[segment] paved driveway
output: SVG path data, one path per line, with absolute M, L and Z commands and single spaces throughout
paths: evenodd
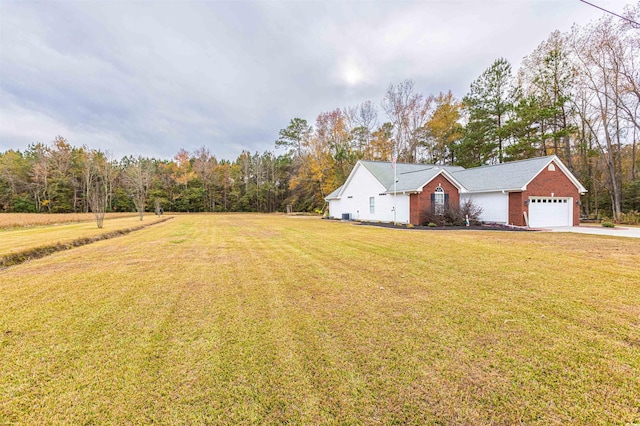
M 640 238 L 640 228 L 626 228 L 623 226 L 617 226 L 613 228 L 598 227 L 592 226 L 579 226 L 575 227 L 558 227 L 548 228 L 548 231 L 553 232 L 566 232 L 581 233 L 599 235 L 616 236 L 623 237 Z

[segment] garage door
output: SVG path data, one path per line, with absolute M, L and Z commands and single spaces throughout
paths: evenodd
M 530 197 L 529 202 L 529 223 L 531 227 L 537 227 L 572 226 L 572 198 L 544 197 Z

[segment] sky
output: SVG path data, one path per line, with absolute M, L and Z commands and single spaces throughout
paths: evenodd
M 100 149 L 117 159 L 128 155 L 170 159 L 182 148 L 190 152 L 204 146 L 219 159 L 235 160 L 242 151 L 284 153 L 274 145 L 280 131 L 296 116 L 313 124 L 320 113 L 372 101 L 378 108 L 389 85 L 413 79 L 417 91 L 425 95 L 451 90 L 458 99 L 464 97 L 471 83 L 498 58 L 505 57 L 516 71 L 523 57 L 529 54 L 555 30 L 569 31 L 573 23 L 584 25 L 603 16 L 603 12 L 577 0 L 441 1 L 24 1 L 0 0 L 0 152 L 12 149 L 24 151 L 31 143 L 50 143 L 60 134 L 72 145 Z M 590 0 L 619 14 L 630 1 Z M 380 107 L 379 124 L 387 120 Z

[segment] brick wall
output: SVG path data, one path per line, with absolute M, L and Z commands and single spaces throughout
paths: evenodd
M 422 212 L 431 208 L 431 194 L 434 193 L 436 188 L 440 186 L 444 189 L 444 193 L 448 195 L 449 206 L 454 207 L 458 207 L 460 202 L 460 197 L 458 189 L 442 175 L 439 175 L 426 185 L 425 185 L 421 193 L 410 195 L 410 223 L 416 225 L 420 224 Z
M 525 205 L 524 207 L 523 192 L 510 192 L 509 195 L 509 199 L 508 203 L 509 207 L 508 223 L 513 225 L 522 226 L 526 226 L 523 213 Z
M 531 196 L 540 196 L 549 197 L 553 194 L 556 197 L 573 197 L 573 226 L 579 226 L 580 209 L 576 202 L 581 198 L 577 188 L 561 170 L 557 165 L 554 171 L 550 171 L 546 168 L 534 178 L 534 180 L 527 185 L 527 190 L 520 193 L 509 193 L 509 222 L 514 225 L 525 226 L 523 211 L 529 215 L 528 206 L 523 203 Z

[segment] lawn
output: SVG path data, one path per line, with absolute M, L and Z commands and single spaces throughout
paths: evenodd
M 224 215 L 184 215 L 128 235 L 69 250 L 0 271 L 0 423 L 53 424 L 207 423 L 220 424 L 375 424 L 626 424 L 640 421 L 640 243 L 632 239 L 573 234 L 523 232 L 394 230 L 302 217 L 232 214 Z
M 0 229 L 28 227 L 46 225 L 55 225 L 79 222 L 95 222 L 95 217 L 93 213 L 71 213 L 59 214 L 37 213 L 0 213 Z M 106 213 L 105 219 L 110 219 L 135 216 L 138 214 L 129 212 L 127 213 Z
M 106 218 L 103 224 L 103 228 L 98 228 L 95 221 L 84 221 L 80 222 L 72 221 L 54 222 L 55 226 L 42 226 L 36 217 L 38 225 L 32 226 L 13 227 L 5 229 L 0 229 L 0 257 L 11 254 L 59 243 L 62 244 L 69 243 L 75 240 L 94 237 L 98 235 L 120 230 L 137 227 L 146 224 L 156 222 L 162 218 L 152 215 L 147 215 L 141 222 L 138 215 L 125 217 L 119 216 Z M 31 223 L 26 220 L 21 223 Z

